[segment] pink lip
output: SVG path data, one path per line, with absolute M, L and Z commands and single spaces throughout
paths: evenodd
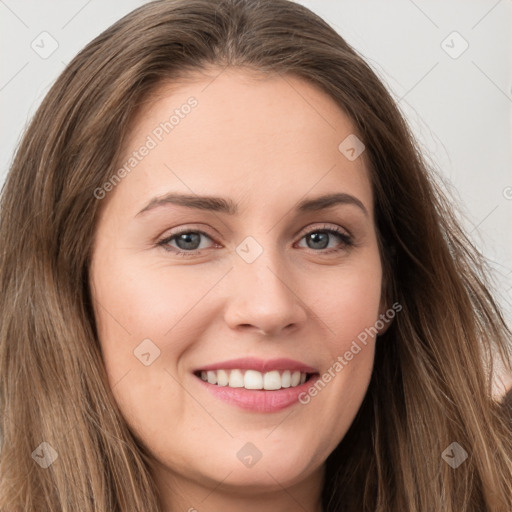
M 244 388 L 230 388 L 227 386 L 219 386 L 206 382 L 201 379 L 196 377 L 201 385 L 203 386 L 217 398 L 237 407 L 255 412 L 263 412 L 265 413 L 276 412 L 291 406 L 299 402 L 299 396 L 303 393 L 320 378 L 320 374 L 315 374 L 306 382 L 293 388 L 283 388 L 279 390 L 268 391 L 264 390 L 248 390 Z
M 318 370 L 302 363 L 301 362 L 286 358 L 279 358 L 267 360 L 264 360 L 252 357 L 245 357 L 211 364 L 197 369 L 195 372 L 202 371 L 225 369 L 252 369 L 261 372 L 266 372 L 276 370 L 283 371 L 287 370 L 294 371 L 300 371 L 304 373 L 318 373 Z

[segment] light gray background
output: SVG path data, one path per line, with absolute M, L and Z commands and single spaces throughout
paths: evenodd
M 392 91 L 430 160 L 451 182 L 463 215 L 463 222 L 470 236 L 488 258 L 496 281 L 496 292 L 508 320 L 512 320 L 512 225 L 512 0 L 454 0 L 446 1 L 406 0 L 301 0 L 301 2 L 324 18 L 353 46 L 362 54 Z M 89 41 L 122 16 L 145 2 L 133 0 L 117 1 L 89 0 L 0 0 L 0 43 L 3 49 L 0 59 L 0 106 L 2 114 L 0 129 L 0 183 L 4 179 L 15 147 L 25 126 L 50 86 L 72 57 Z M 49 57 L 43 58 L 32 47 L 43 53 L 51 49 L 52 39 L 59 45 Z

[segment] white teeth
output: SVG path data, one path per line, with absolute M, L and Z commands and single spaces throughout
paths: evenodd
M 241 369 L 225 370 L 221 369 L 217 370 L 201 371 L 201 379 L 211 384 L 215 384 L 221 386 L 226 386 L 234 388 L 243 388 L 253 390 L 278 390 L 282 388 L 295 387 L 305 382 L 308 374 L 297 371 L 292 372 L 288 370 L 282 371 L 275 370 L 263 373 L 255 370 L 239 370 Z
M 281 377 L 281 385 L 283 388 L 287 388 L 291 386 L 291 373 L 289 370 L 285 370 L 287 371 L 284 371 Z
M 229 377 L 228 373 L 224 370 L 219 370 L 215 373 L 217 373 L 217 385 L 222 386 L 227 386 L 229 382 Z
M 232 370 L 229 377 L 229 387 L 235 388 L 239 388 L 244 387 L 244 378 L 242 372 L 239 370 Z
M 251 370 L 247 370 L 244 375 L 244 387 L 247 389 L 263 389 L 263 378 L 261 373 L 257 371 Z
M 281 388 L 281 377 L 278 371 L 273 371 L 265 373 L 264 378 L 264 389 L 269 390 L 276 390 Z

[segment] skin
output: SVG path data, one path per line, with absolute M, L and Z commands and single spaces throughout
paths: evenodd
M 154 456 L 153 471 L 165 510 L 233 511 L 297 511 L 297 504 L 310 511 L 321 511 L 320 495 L 324 477 L 324 462 L 346 433 L 365 395 L 372 372 L 375 338 L 370 341 L 307 405 L 297 404 L 272 414 L 247 411 L 216 399 L 191 372 L 204 365 L 239 357 L 292 358 L 315 367 L 321 375 L 350 348 L 352 342 L 388 308 L 381 301 L 382 270 L 373 216 L 372 192 L 364 155 L 351 162 L 337 149 L 341 141 L 356 132 L 349 118 L 326 94 L 296 77 L 258 77 L 253 71 L 228 70 L 196 75 L 184 82 L 163 85 L 155 97 L 144 105 L 133 126 L 125 150 L 126 158 L 146 141 L 147 136 L 193 95 L 199 103 L 104 199 L 95 237 L 90 278 L 103 357 L 116 402 L 132 431 Z M 137 215 L 153 198 L 171 192 L 229 197 L 241 210 L 235 215 L 168 204 Z M 335 192 L 347 193 L 359 199 L 369 214 L 353 204 L 340 204 L 325 210 L 301 213 L 294 210 L 300 200 Z M 189 250 L 175 239 L 167 244 L 169 251 L 156 243 L 183 228 L 192 232 L 202 231 L 199 254 L 182 257 L 171 250 Z M 336 227 L 349 234 L 356 245 L 347 247 L 334 233 L 329 235 L 327 248 L 311 241 L 311 232 Z M 264 249 L 254 262 L 248 263 L 234 250 L 249 235 Z M 160 356 L 146 367 L 133 352 L 147 337 L 160 349 Z M 240 462 L 236 453 L 249 441 L 263 454 L 250 469 Z

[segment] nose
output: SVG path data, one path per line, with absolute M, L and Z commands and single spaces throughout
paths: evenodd
M 305 322 L 307 318 L 307 307 L 304 298 L 300 296 L 300 289 L 297 285 L 298 281 L 283 261 L 283 256 L 278 254 L 276 250 L 265 250 L 261 256 L 250 264 L 235 256 L 235 265 L 229 276 L 227 303 L 225 311 L 225 321 L 231 329 L 239 331 L 251 331 L 268 336 L 281 336 L 299 329 Z

